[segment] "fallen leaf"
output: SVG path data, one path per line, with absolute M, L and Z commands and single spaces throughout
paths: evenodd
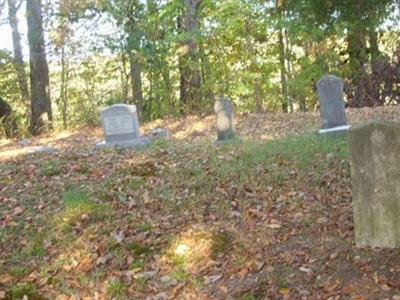
M 290 289 L 288 288 L 280 288 L 279 291 L 280 294 L 284 295 L 288 295 L 290 293 Z
M 14 208 L 13 213 L 15 216 L 20 215 L 22 214 L 24 210 L 21 206 L 18 206 Z
M 282 227 L 280 224 L 269 224 L 266 226 L 272 229 L 278 229 Z
M 221 274 L 215 274 L 217 275 L 206 276 L 205 279 L 205 284 L 208 284 L 213 283 L 221 279 L 224 276 Z
M 6 275 L 1 275 L 0 278 L 0 283 L 2 284 L 6 284 L 12 282 L 14 279 L 14 277 L 8 274 L 4 274 Z

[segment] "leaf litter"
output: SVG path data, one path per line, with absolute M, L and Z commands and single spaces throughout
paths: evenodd
M 388 249 L 359 249 L 354 246 L 350 175 L 346 141 L 321 140 L 309 130 L 318 127 L 318 113 L 289 114 L 255 114 L 238 116 L 238 132 L 244 141 L 217 147 L 213 146 L 214 131 L 211 117 L 191 117 L 183 121 L 169 120 L 144 125 L 145 132 L 153 126 L 168 128 L 172 133 L 171 139 L 157 141 L 150 148 L 143 150 L 93 150 L 93 143 L 102 138 L 100 129 L 84 129 L 30 140 L 30 145 L 39 146 L 45 144 L 60 149 L 55 153 L 24 153 L 24 146 L 17 142 L 1 143 L 0 152 L 0 299 L 396 299 L 400 299 L 400 250 Z M 378 117 L 400 120 L 399 108 L 349 110 L 349 118 L 352 123 Z

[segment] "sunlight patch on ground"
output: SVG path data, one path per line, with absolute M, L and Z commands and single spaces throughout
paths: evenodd
M 196 134 L 200 134 L 210 126 L 211 125 L 202 120 L 196 122 L 194 122 L 188 126 L 185 130 L 182 131 L 177 133 L 175 136 L 178 139 L 186 139 Z
M 270 134 L 263 134 L 259 137 L 263 140 L 271 140 L 275 139 L 274 135 Z
M 44 138 L 41 138 L 40 141 L 41 143 L 48 144 L 58 140 L 66 139 L 72 136 L 75 133 L 72 131 L 60 131 L 62 132 L 57 132 L 53 134 L 50 134 L 52 135 Z
M 25 155 L 33 153 L 41 146 L 27 146 L 29 147 L 17 148 L 13 148 L 2 151 L 0 151 L 0 161 L 5 161 L 7 160 L 16 158 L 22 155 Z
M 226 252 L 230 248 L 231 240 L 226 233 L 216 232 L 201 229 L 197 230 L 191 229 L 180 235 L 161 259 L 162 263 L 173 272 L 177 270 L 184 270 L 194 274 L 209 264 L 212 263 L 216 255 Z

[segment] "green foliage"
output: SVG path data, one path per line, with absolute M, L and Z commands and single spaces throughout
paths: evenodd
M 90 200 L 89 196 L 86 192 L 82 191 L 68 190 L 62 194 L 62 198 L 63 198 L 66 209 L 73 210 L 89 209 L 93 207 L 95 204 Z
M 111 279 L 107 287 L 107 295 L 111 298 L 117 299 L 121 299 L 125 295 L 127 291 L 127 287 L 124 283 L 117 279 Z
M 131 251 L 134 256 L 149 255 L 147 254 L 151 253 L 151 249 L 147 246 L 140 243 L 134 242 L 133 241 L 128 247 Z
M 34 284 L 30 283 L 21 283 L 12 286 L 8 294 L 8 298 L 7 299 L 13 300 L 17 300 L 22 299 L 26 297 L 28 297 L 28 299 L 37 300 L 44 300 L 48 299 L 44 297 L 39 294 L 38 293 Z
M 61 2 L 46 11 L 50 26 L 50 37 L 56 59 L 50 61 L 51 93 L 56 127 L 66 122 L 67 127 L 87 125 L 99 125 L 99 113 L 103 107 L 117 103 L 133 103 L 138 105 L 141 120 L 151 120 L 170 116 L 177 117 L 184 111 L 184 105 L 181 98 L 183 69 L 200 70 L 201 84 L 195 113 L 211 112 L 214 101 L 221 93 L 231 98 L 241 112 L 256 111 L 281 111 L 286 98 L 293 104 L 293 110 L 313 110 L 318 102 L 315 87 L 316 81 L 329 72 L 345 78 L 349 86 L 348 101 L 357 96 L 352 89 L 359 86 L 358 77 L 371 74 L 374 55 L 391 58 L 396 50 L 400 36 L 397 23 L 400 2 L 393 0 L 374 0 L 362 2 L 363 8 L 359 8 L 361 1 L 326 1 L 320 0 L 284 1 L 234 0 L 218 1 L 202 0 L 197 10 L 198 26 L 191 30 L 184 30 L 182 22 L 186 12 L 183 0 L 166 1 L 156 0 L 141 1 L 105 0 L 66 3 Z M 22 135 L 26 133 L 27 121 L 10 52 L 1 50 L 0 55 L 0 95 L 11 103 Z M 81 32 L 75 28 L 86 27 L 91 33 L 94 28 L 110 27 L 109 33 L 80 37 Z M 141 82 L 143 100 L 135 98 L 136 90 L 134 77 Z M 133 64 L 139 68 L 140 77 L 131 74 Z M 195 51 L 185 46 L 188 40 L 196 44 Z M 373 46 L 373 36 L 378 33 L 377 44 Z M 195 59 L 187 59 L 188 51 Z
M 21 97 L 20 98 L 18 83 L 17 78 L 13 64 L 13 59 L 11 53 L 5 50 L 0 50 L 0 97 L 4 98 L 10 102 L 13 108 L 20 106 L 19 104 Z
M 44 176 L 50 176 L 59 175 L 62 171 L 62 169 L 59 161 L 57 160 L 48 160 L 50 161 L 45 161 L 41 163 L 40 168 L 40 174 Z

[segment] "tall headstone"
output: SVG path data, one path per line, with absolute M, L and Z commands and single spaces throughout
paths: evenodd
M 221 142 L 235 138 L 234 125 L 234 107 L 231 101 L 224 97 L 222 97 L 214 103 L 214 111 L 216 115 L 217 131 L 217 142 Z
M 325 76 L 317 82 L 317 90 L 319 94 L 320 107 L 321 125 L 321 133 L 347 130 L 350 127 L 347 125 L 345 109 L 343 98 L 343 81 L 338 77 L 331 75 Z
M 137 114 L 137 110 L 135 105 L 119 104 L 115 104 L 104 109 L 101 113 L 101 122 L 103 127 L 105 139 L 103 143 L 97 145 L 101 147 L 116 146 L 131 148 L 130 147 L 142 146 L 147 145 L 150 141 L 148 138 L 140 136 L 139 125 Z
M 400 123 L 384 121 L 375 121 L 352 128 L 349 132 L 349 140 L 351 164 L 355 234 L 355 240 L 358 247 L 370 246 L 375 247 L 384 247 L 393 248 L 400 247 Z

